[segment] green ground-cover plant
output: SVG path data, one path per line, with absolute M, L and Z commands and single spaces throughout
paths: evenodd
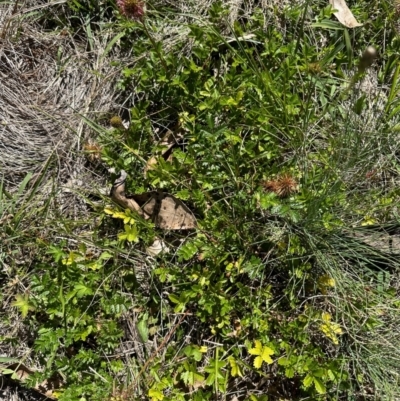
M 134 64 L 123 66 L 119 88 L 122 95 L 132 92 L 129 129 L 117 124 L 109 130 L 87 121 L 97 133 L 104 162 L 115 169 L 129 171 L 129 189 L 133 194 L 160 187 L 186 202 L 198 217 L 198 229 L 181 235 L 183 242 L 170 253 L 149 260 L 142 251 L 157 237 L 170 237 L 132 212 L 107 203 L 91 235 L 74 237 L 74 241 L 43 241 L 40 246 L 42 258 L 29 273 L 29 292 L 18 294 L 15 302 L 30 329 L 36 332 L 33 349 L 45 368 L 42 378 L 60 374 L 66 383 L 57 395 L 61 400 L 118 399 L 185 400 L 229 399 L 231 393 L 245 400 L 289 399 L 355 399 L 370 395 L 382 400 L 398 394 L 398 340 L 396 335 L 399 312 L 397 258 L 352 236 L 354 227 L 382 226 L 397 219 L 398 190 L 394 184 L 398 175 L 397 142 L 397 72 L 395 9 L 387 2 L 355 2 L 353 13 L 368 24 L 351 31 L 337 23 L 325 3 L 308 1 L 283 8 L 258 9 L 251 15 L 241 15 L 233 24 L 229 22 L 227 8 L 220 2 L 211 3 L 206 16 L 191 18 L 181 28 L 187 30 L 187 41 L 168 46 L 156 40 L 163 18 L 174 21 L 171 9 L 149 2 L 146 17 L 136 21 L 116 13 L 111 27 L 123 47 L 132 49 Z M 369 45 L 377 46 L 380 53 L 375 66 L 379 90 L 367 92 L 363 86 L 375 69 L 352 81 L 362 52 Z M 159 157 L 154 168 L 143 174 L 147 159 L 161 153 L 157 142 L 169 130 L 179 131 L 183 139 L 172 153 L 172 161 Z M 130 354 L 120 353 L 133 315 L 141 345 Z M 77 223 L 66 220 L 59 226 L 68 238 Z M 137 275 L 143 265 L 149 270 L 144 280 Z M 91 2 L 82 8 L 91 15 Z M 71 12 L 81 12 L 75 1 Z

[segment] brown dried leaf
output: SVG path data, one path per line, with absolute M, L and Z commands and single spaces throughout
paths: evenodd
M 349 28 L 353 28 L 355 27 L 362 26 L 362 24 L 357 21 L 348 7 L 345 1 L 346 0 L 329 0 L 329 2 L 335 10 L 337 10 L 334 14 L 339 21 L 341 23 L 345 26 Z
M 15 363 L 9 366 L 6 368 L 14 371 L 13 378 L 16 380 L 24 382 L 34 371 L 25 366 L 24 364 L 20 363 Z
M 123 169 L 119 178 L 115 180 L 114 184 L 111 190 L 111 198 L 118 204 L 123 207 L 137 212 L 146 219 L 151 218 L 157 227 L 170 230 L 192 229 L 196 227 L 196 220 L 189 208 L 181 201 L 170 194 L 159 191 L 153 191 L 137 195 L 127 197 L 125 193 L 125 182 L 127 175 Z
M 150 216 L 157 227 L 164 229 L 174 230 L 187 229 L 192 229 L 196 227 L 196 220 L 189 208 L 180 200 L 169 194 L 158 191 L 154 191 L 138 195 L 133 195 L 134 200 L 141 206 L 146 215 Z
M 32 389 L 47 397 L 53 399 L 57 399 L 53 395 L 53 391 L 60 389 L 63 385 L 63 380 L 59 375 L 55 374 L 53 376 L 39 384 L 35 384 L 37 385 Z M 8 366 L 6 370 L 14 370 L 13 379 L 21 382 L 25 382 L 35 371 L 21 363 L 15 363 Z

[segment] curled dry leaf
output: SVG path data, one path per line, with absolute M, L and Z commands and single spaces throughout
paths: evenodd
M 346 0 L 329 0 L 329 3 L 332 5 L 333 9 L 337 10 L 334 14 L 339 21 L 340 23 L 349 28 L 353 28 L 355 27 L 362 26 L 362 24 L 357 21 L 351 11 L 348 7 L 345 1 Z
M 134 195 L 127 197 L 125 193 L 125 182 L 127 175 L 123 169 L 119 178 L 115 181 L 111 191 L 111 198 L 118 204 L 123 207 L 137 212 L 146 219 L 151 218 L 158 228 L 170 230 L 183 230 L 192 229 L 196 227 L 196 220 L 189 208 L 180 200 L 169 194 L 161 191 L 152 191 L 138 195 Z
M 169 253 L 170 249 L 169 248 L 163 240 L 159 238 L 156 238 L 153 243 L 150 246 L 146 247 L 146 252 L 149 256 L 153 256 L 154 257 L 160 254 L 161 253 Z

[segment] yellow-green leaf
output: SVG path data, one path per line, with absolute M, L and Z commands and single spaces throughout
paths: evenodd
M 29 304 L 29 297 L 30 296 L 26 295 L 17 294 L 15 297 L 15 301 L 13 301 L 11 305 L 17 307 L 20 311 L 23 318 L 27 316 L 29 310 L 34 310 L 34 307 Z
M 99 258 L 101 260 L 107 260 L 111 258 L 112 258 L 113 255 L 106 251 L 102 253 Z
M 76 253 L 72 252 L 70 252 L 68 258 L 62 260 L 63 265 L 64 265 L 68 266 L 73 264 L 77 258 L 78 255 Z
M 362 222 L 361 223 L 362 227 L 363 226 L 373 225 L 377 223 L 377 221 L 371 217 L 370 216 L 366 216 Z
M 156 389 L 152 389 L 151 387 L 148 392 L 148 396 L 151 397 L 152 401 L 159 401 L 163 400 L 164 396 L 162 392 Z
M 84 284 L 82 283 L 77 283 L 76 285 L 75 283 L 74 289 L 73 291 L 77 298 L 81 298 L 88 295 L 92 295 L 93 293 L 92 289 Z
M 243 375 L 241 371 L 240 367 L 237 363 L 234 357 L 232 357 L 232 356 L 228 358 L 229 364 L 230 362 L 231 370 L 231 375 L 234 377 L 238 376 L 243 377 Z
M 313 378 L 316 391 L 320 394 L 325 394 L 326 392 L 326 388 L 320 379 L 316 377 Z
M 263 362 L 265 362 L 272 365 L 273 361 L 270 355 L 274 355 L 274 351 L 269 347 L 266 346 L 262 346 L 261 341 L 257 340 L 255 340 L 255 347 L 250 349 L 248 352 L 252 355 L 258 356 L 256 357 L 254 361 L 254 365 L 256 368 L 260 368 Z
M 111 216 L 114 218 L 122 219 L 123 220 L 127 217 L 125 213 L 124 212 L 116 211 L 118 212 L 113 212 L 115 213 Z
M 331 321 L 332 318 L 330 314 L 326 312 L 323 312 L 321 316 L 322 319 L 324 323 L 320 324 L 319 328 L 325 335 L 327 337 L 332 340 L 332 342 L 336 345 L 338 345 L 339 341 L 337 335 L 338 334 L 342 334 L 343 332 L 339 324 Z
M 327 274 L 320 276 L 318 279 L 318 287 L 323 294 L 326 294 L 329 287 L 335 287 L 335 280 L 331 277 L 328 275 Z
M 135 222 L 135 220 L 131 215 L 132 212 L 128 209 L 127 208 L 124 212 L 118 211 L 113 210 L 109 208 L 105 208 L 104 211 L 105 213 L 110 215 L 114 218 L 122 219 L 124 222 L 124 224 L 134 224 Z
M 334 372 L 332 370 L 328 369 L 327 373 L 330 380 L 332 381 L 336 380 L 336 376 Z
M 88 268 L 95 271 L 96 270 L 100 269 L 102 266 L 102 264 L 100 262 L 96 261 L 94 262 L 92 262 L 88 264 L 87 265 Z
M 262 357 L 263 361 L 269 364 L 272 364 L 273 362 L 271 355 L 274 355 L 274 351 L 270 348 L 266 346 L 264 346 L 263 349 L 261 357 Z
M 255 340 L 255 347 L 249 350 L 249 353 L 252 355 L 260 355 L 262 354 L 262 350 L 263 348 L 261 342 L 259 340 Z
M 322 320 L 326 322 L 329 322 L 331 319 L 331 315 L 328 313 L 327 312 L 323 312 L 322 315 Z
M 290 365 L 290 360 L 288 358 L 284 357 L 281 358 L 277 360 L 278 364 L 278 365 L 285 366 Z
M 311 387 L 310 386 L 313 382 L 314 377 L 308 374 L 303 380 L 303 384 L 305 388 Z
M 336 334 L 342 334 L 343 332 L 339 324 L 331 322 L 330 322 L 325 323 L 320 325 L 320 329 L 326 336 L 326 337 L 330 338 L 335 345 L 338 345 L 339 342 Z
M 256 369 L 260 369 L 262 365 L 263 361 L 263 360 L 261 356 L 257 356 L 254 360 L 254 366 Z
M 139 240 L 137 227 L 134 224 L 133 226 L 129 225 L 125 225 L 124 228 L 125 232 L 121 233 L 118 234 L 118 238 L 121 240 L 126 240 L 129 242 L 138 242 Z
M 329 329 L 331 333 L 338 334 L 342 334 L 343 332 L 339 324 L 333 322 L 329 324 Z

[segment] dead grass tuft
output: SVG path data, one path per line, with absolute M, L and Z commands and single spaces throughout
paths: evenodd
M 3 35 L 0 47 L 0 171 L 9 185 L 18 181 L 28 172 L 38 172 L 51 155 L 56 155 L 58 175 L 65 181 L 77 162 L 77 152 L 81 150 L 85 133 L 81 115 L 92 116 L 99 112 L 107 112 L 115 107 L 113 91 L 117 75 L 110 65 L 110 58 L 101 56 L 110 38 L 107 33 L 94 38 L 93 43 L 94 50 L 87 52 L 88 45 L 63 32 L 46 32 L 25 16 L 34 1 L 15 11 L 13 5 L 3 6 L 0 10 L 0 31 Z

